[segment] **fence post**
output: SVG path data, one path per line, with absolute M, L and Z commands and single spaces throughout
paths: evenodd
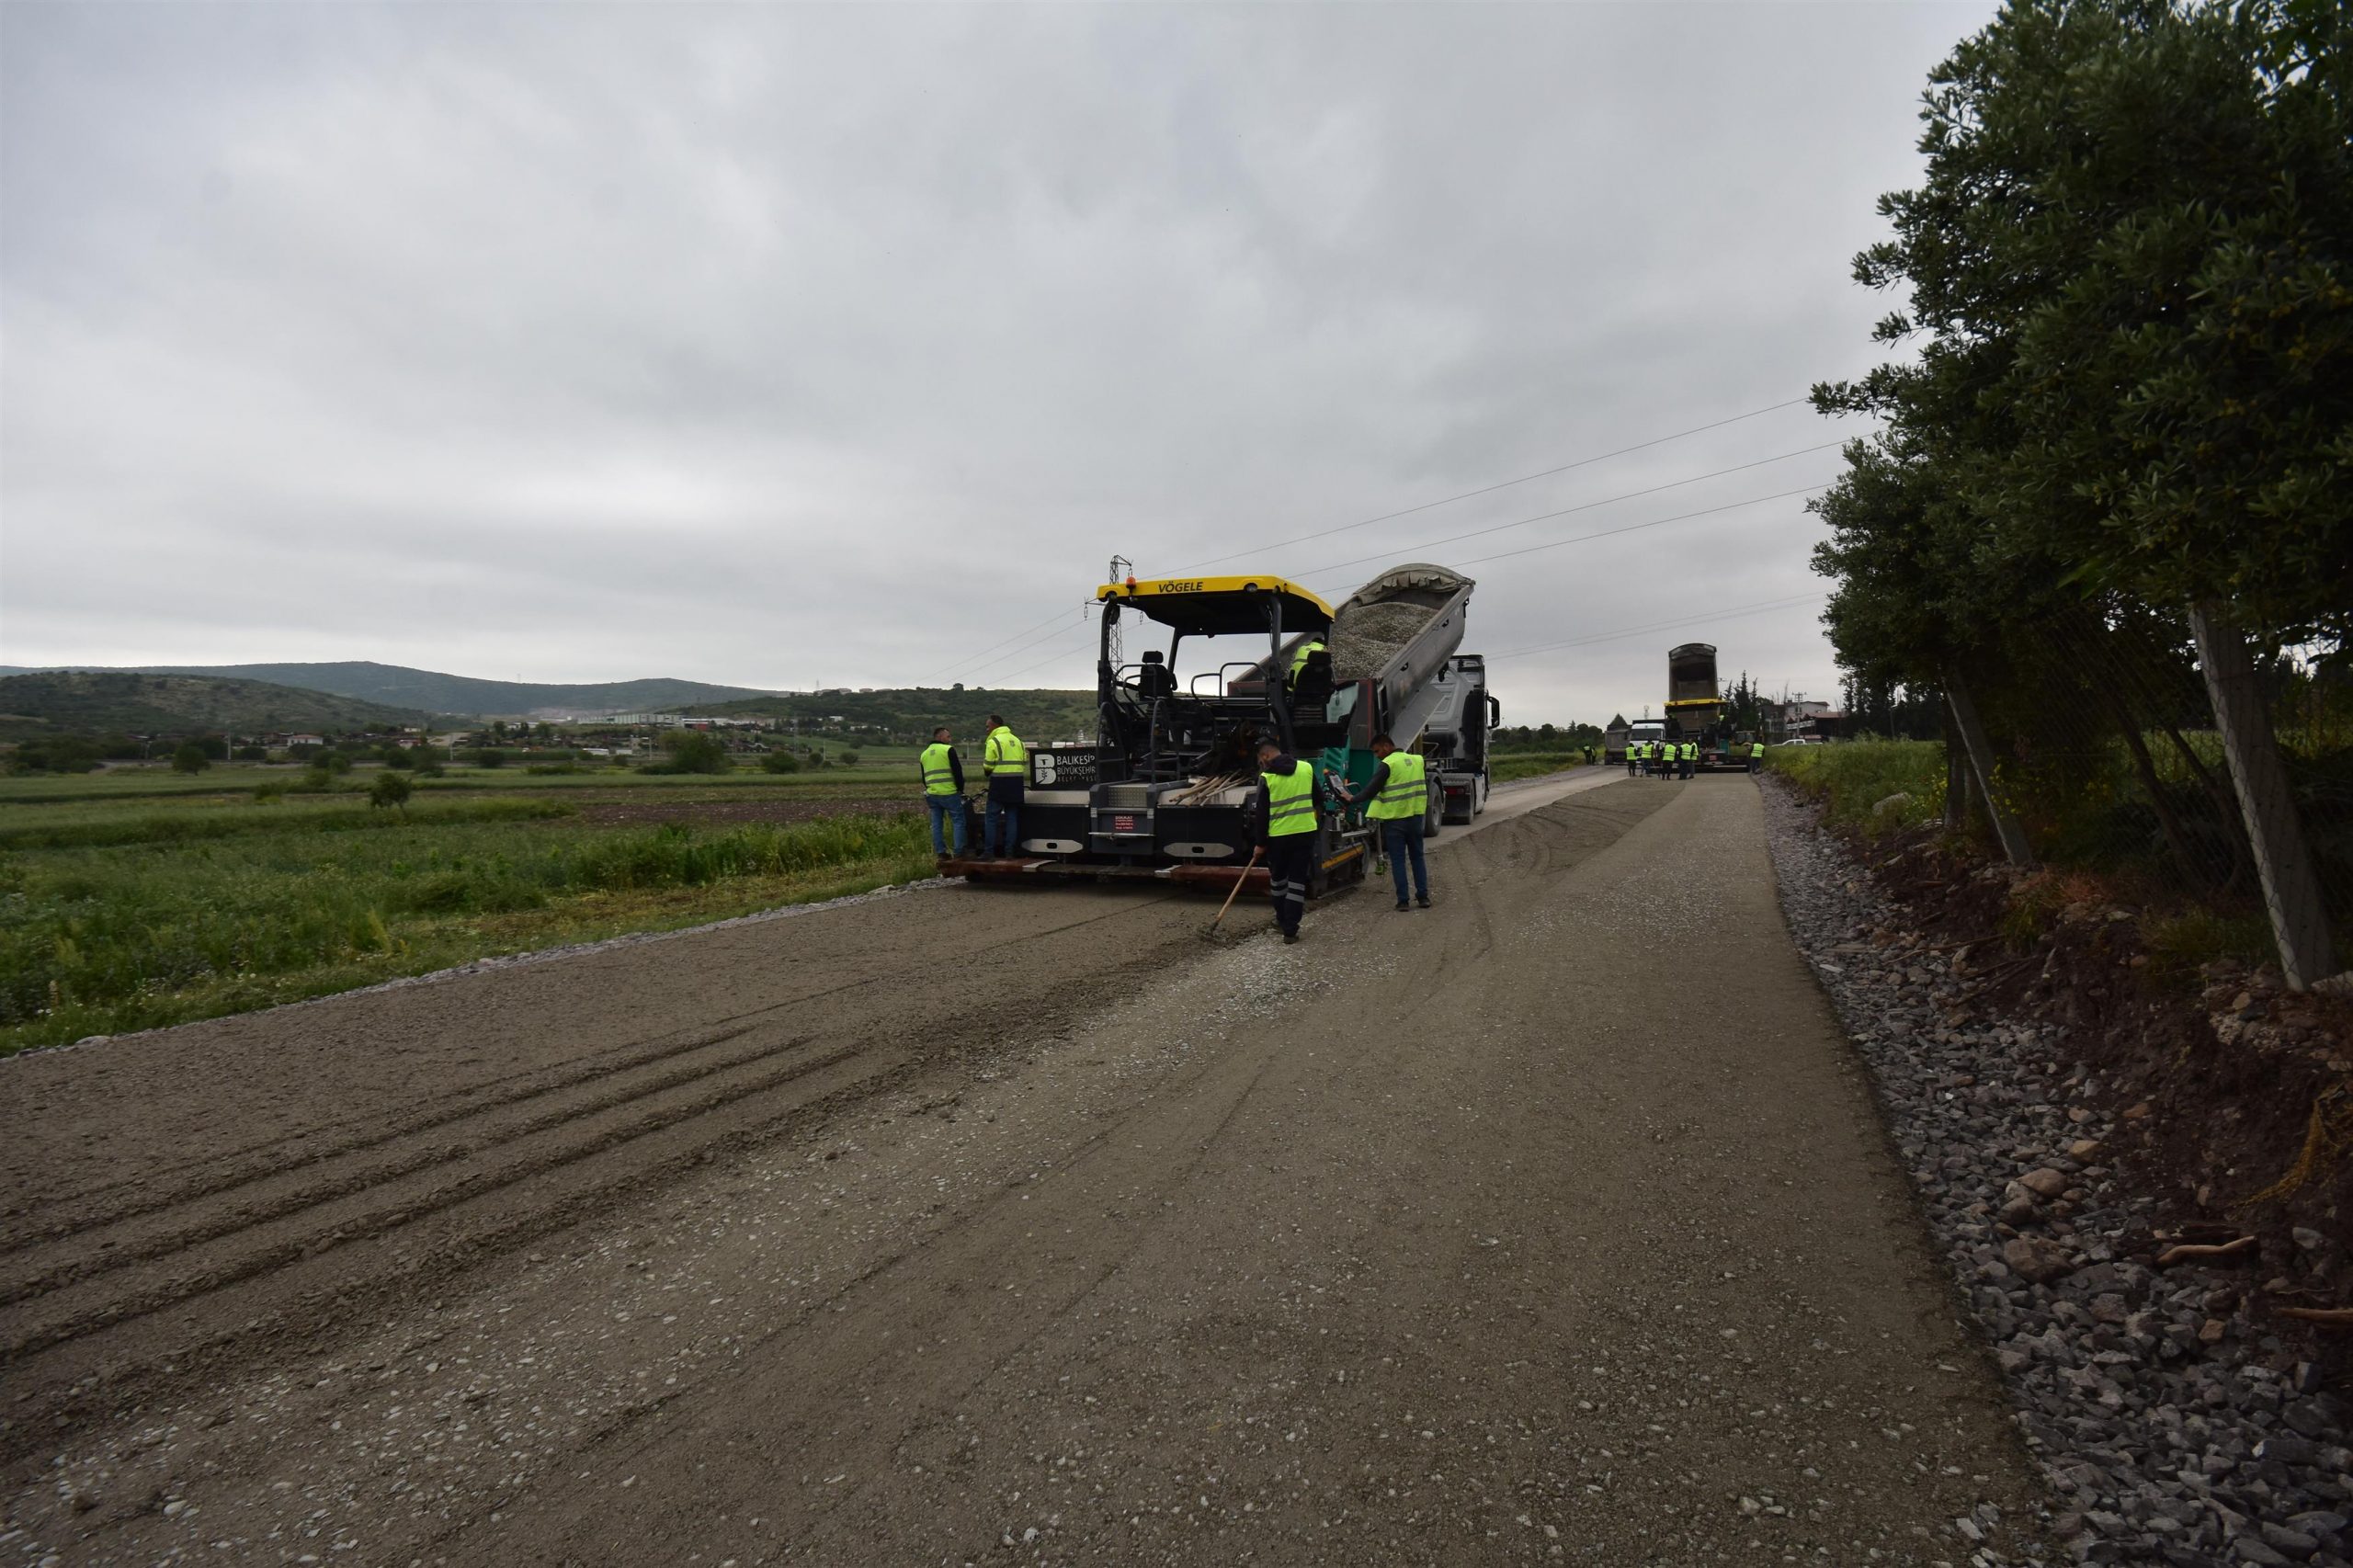
M 1974 706 L 1964 685 L 1949 670 L 1942 684 L 1963 740 L 1978 800 L 1982 802 L 2007 859 L 2015 866 L 2030 869 L 2037 863 L 2021 825 L 1999 800 L 1993 788 L 1995 757 Z
M 1949 830 L 1960 830 L 1966 825 L 1969 810 L 1969 773 L 1964 758 L 1964 752 L 1949 697 L 1940 697 L 1940 713 L 1946 754 L 1947 774 L 1943 824 Z
M 2334 945 L 2318 880 L 2301 826 L 2245 637 L 2220 602 L 2201 601 L 2191 605 L 2189 616 L 2202 670 L 2254 856 L 2288 985 L 2302 991 L 2335 972 Z

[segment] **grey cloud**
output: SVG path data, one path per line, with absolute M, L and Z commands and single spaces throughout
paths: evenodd
M 1007 659 L 982 650 L 1080 601 L 1114 550 L 1166 571 L 1763 406 L 1868 363 L 1876 301 L 1847 281 L 1847 256 L 1877 233 L 1872 199 L 1912 176 L 1912 108 L 1925 72 L 1987 8 L 1905 6 L 1131 7 L 99 7 L 17 4 L 0 21 L 0 661 L 123 662 L 361 657 L 540 679 L 666 674 L 754 683 L 1086 679 L 1082 630 Z M 1812 527 L 1794 500 L 1480 566 L 1475 642 L 1516 649 L 1808 591 Z M 1498 684 L 1518 718 L 1597 718 L 1656 699 L 1665 644 L 1706 636 L 1732 665 L 1821 692 L 1835 677 L 1803 608 L 1506 662 Z M 1501 494 L 1252 559 L 1293 574 L 1809 445 L 1840 433 L 1796 409 Z M 1466 543 L 1465 557 L 1810 483 L 1836 469 L 1829 454 Z M 1365 573 L 1309 578 L 1335 597 Z

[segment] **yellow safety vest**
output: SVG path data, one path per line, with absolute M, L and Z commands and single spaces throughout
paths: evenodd
M 1765 745 L 1760 742 L 1752 742 L 1750 756 L 1754 758 L 1761 758 L 1765 751 Z
M 1000 726 L 989 733 L 984 747 L 983 772 L 991 777 L 1022 777 L 1026 770 L 1024 744 L 1006 727 Z
M 1683 756 L 1685 760 L 1697 760 L 1699 749 L 1697 743 L 1683 743 Z
M 954 772 L 950 765 L 952 748 L 948 743 L 934 743 L 921 752 L 921 765 L 924 791 L 926 795 L 946 796 L 955 793 Z
M 1419 755 L 1397 749 L 1381 760 L 1388 770 L 1385 785 L 1365 812 L 1369 818 L 1382 820 L 1407 820 L 1424 817 L 1427 808 L 1425 759 Z
M 1295 650 L 1289 673 L 1289 679 L 1291 684 L 1295 684 L 1312 653 L 1321 651 L 1327 651 L 1326 644 L 1319 641 L 1310 640 L 1301 643 Z
M 1302 759 L 1290 775 L 1262 774 L 1268 791 L 1268 836 L 1276 837 L 1313 832 L 1318 826 L 1313 799 L 1314 775 L 1313 767 Z

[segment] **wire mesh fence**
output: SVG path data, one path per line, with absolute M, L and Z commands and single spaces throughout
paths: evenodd
M 2266 854 L 2236 785 L 2197 643 L 2188 624 L 2142 611 L 2057 617 L 2037 625 L 1997 665 L 1952 676 L 1946 693 L 1947 735 L 1959 739 L 1947 789 L 1965 788 L 1966 713 L 1951 700 L 1959 693 L 1973 710 L 1989 766 L 1985 803 L 1943 802 L 1948 821 L 1995 831 L 2012 825 L 2039 862 L 2138 879 L 2225 915 L 2264 914 Z M 2347 934 L 2353 932 L 2353 674 L 2340 651 L 2285 649 L 2255 658 L 2256 681 L 2302 840 L 2344 963 Z

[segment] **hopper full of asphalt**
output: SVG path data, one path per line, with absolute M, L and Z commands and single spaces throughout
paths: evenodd
M 1346 607 L 1335 620 L 1328 641 L 1335 681 L 1345 682 L 1376 676 L 1428 623 L 1436 612 L 1430 608 L 1399 601 Z

